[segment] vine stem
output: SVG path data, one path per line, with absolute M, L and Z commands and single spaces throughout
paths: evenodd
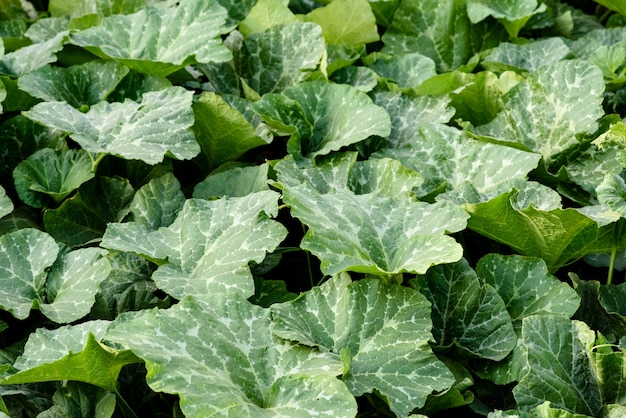
M 623 228 L 623 224 L 620 219 L 614 229 L 612 244 L 610 259 L 608 270 L 607 279 L 607 283 L 608 285 L 612 284 L 615 265 L 615 259 L 616 261 L 618 243 L 622 233 Z

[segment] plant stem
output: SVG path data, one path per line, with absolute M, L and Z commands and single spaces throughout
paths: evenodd
M 118 403 L 122 412 L 125 417 L 134 418 L 139 418 L 121 395 L 117 389 L 116 388 L 115 392 Z
M 610 259 L 608 270 L 607 279 L 607 283 L 608 285 L 612 284 L 615 263 L 617 252 L 618 243 L 621 237 L 622 232 L 623 228 L 623 223 L 620 218 L 617 223 L 614 229 Z

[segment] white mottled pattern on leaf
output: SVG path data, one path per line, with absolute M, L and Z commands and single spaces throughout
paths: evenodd
M 494 71 L 512 70 L 534 72 L 546 65 L 555 63 L 564 59 L 570 52 L 569 48 L 561 38 L 555 37 L 553 38 L 547 38 L 520 45 L 509 43 L 502 43 L 488 54 L 481 63 L 485 68 Z
M 271 309 L 275 320 L 274 333 L 280 337 L 313 347 L 318 347 L 336 354 L 347 353 L 351 359 L 349 370 L 344 371 L 343 380 L 356 397 L 376 389 L 389 399 L 391 409 L 400 416 L 405 416 L 414 408 L 423 406 L 427 396 L 432 392 L 447 389 L 454 381 L 450 372 L 433 354 L 428 343 L 431 338 L 430 304 L 420 293 L 405 287 L 384 285 L 379 279 L 366 279 L 352 283 L 347 273 L 332 278 L 321 286 L 308 291 L 295 301 L 272 305 Z
M 148 384 L 156 391 L 178 394 L 181 398 L 180 406 L 186 416 L 253 416 L 261 418 L 280 417 L 310 417 L 324 415 L 336 417 L 351 417 L 356 415 L 356 402 L 344 385 L 334 377 L 342 372 L 338 355 L 284 342 L 273 336 L 270 330 L 270 310 L 251 304 L 238 295 L 220 293 L 205 299 L 186 297 L 177 305 L 167 310 L 144 311 L 128 320 L 119 320 L 108 332 L 107 339 L 127 346 L 137 355 L 145 360 L 148 371 Z
M 382 275 L 403 272 L 424 273 L 431 265 L 456 261 L 462 256 L 462 247 L 444 233 L 462 230 L 466 226 L 467 214 L 455 206 L 446 202 L 431 204 L 420 202 L 400 201 L 374 195 L 357 195 L 347 190 L 339 190 L 322 195 L 306 183 L 299 186 L 285 188 L 283 199 L 291 208 L 291 213 L 310 228 L 301 244 L 301 248 L 308 250 L 320 258 L 322 272 L 331 275 L 348 270 Z
M 153 259 L 168 260 L 152 275 L 153 279 L 161 289 L 178 298 L 188 295 L 203 295 L 218 292 L 238 292 L 246 296 L 254 294 L 253 280 L 248 267 L 249 261 L 261 262 L 268 251 L 273 251 L 285 237 L 286 231 L 282 225 L 268 218 L 276 215 L 278 210 L 278 194 L 271 191 L 264 191 L 237 198 L 226 198 L 210 201 L 199 199 L 188 199 L 173 223 L 167 227 L 153 231 L 146 225 L 133 222 L 109 224 L 101 245 L 106 248 L 132 252 Z
M 6 195 L 6 193 L 5 189 L 1 186 L 0 187 L 0 218 L 1 218 L 7 215 L 13 211 L 14 207 L 12 200 Z
M 129 209 L 132 216 L 130 221 L 147 225 L 153 230 L 163 226 L 169 226 L 175 219 L 178 213 L 182 209 L 185 199 L 180 184 L 176 177 L 171 172 L 159 177 L 151 180 L 136 192 L 130 204 Z
M 29 73 L 45 65 L 56 61 L 57 58 L 55 54 L 63 49 L 63 45 L 66 41 L 70 31 L 64 31 L 57 34 L 53 38 L 21 48 L 13 52 L 5 54 L 0 61 L 0 74 L 4 73 L 13 76 L 21 76 Z
M 103 18 L 101 24 L 72 34 L 72 42 L 104 58 L 114 59 L 136 70 L 154 75 L 165 76 L 188 64 L 199 63 L 228 61 L 232 56 L 230 52 L 222 43 L 220 37 L 225 28 L 226 10 L 215 1 L 210 2 L 190 0 L 183 0 L 177 7 L 163 8 L 146 7 L 131 15 L 115 15 Z
M 476 128 L 475 133 L 502 141 L 522 145 L 527 149 L 541 154 L 546 164 L 551 163 L 558 154 L 580 143 L 575 134 L 592 133 L 598 128 L 597 119 L 603 115 L 602 105 L 604 86 L 603 74 L 597 67 L 583 61 L 569 60 L 545 66 L 539 69 L 525 81 L 518 84 L 502 97 L 502 111 L 489 123 Z
M 191 159 L 201 151 L 190 128 L 195 123 L 191 106 L 193 92 L 180 87 L 171 87 L 163 90 L 145 93 L 140 103 L 127 100 L 122 103 L 114 103 L 102 102 L 91 107 L 87 113 L 83 113 L 63 102 L 46 102 L 38 104 L 24 114 L 29 118 L 44 125 L 66 132 L 85 150 L 96 153 L 108 153 L 128 159 L 139 159 L 149 164 L 160 163 L 167 154 L 179 159 Z

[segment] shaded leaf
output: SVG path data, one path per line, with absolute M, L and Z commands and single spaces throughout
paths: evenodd
M 6 194 L 6 193 L 5 189 L 1 186 L 0 187 L 0 218 L 1 218 L 9 214 L 14 210 L 14 206 L 12 201 Z
M 312 347 L 319 347 L 341 356 L 348 356 L 349 366 L 344 362 L 343 380 L 355 397 L 376 390 L 387 399 L 393 412 L 404 417 L 414 408 L 423 406 L 427 396 L 432 392 L 447 389 L 455 380 L 444 364 L 437 360 L 429 346 L 431 324 L 429 316 L 429 303 L 422 295 L 408 288 L 392 285 L 384 285 L 382 281 L 375 279 L 366 279 L 352 283 L 347 273 L 332 278 L 321 286 L 312 289 L 294 301 L 273 305 L 271 309 L 275 322 L 273 332 L 280 337 Z
M 517 37 L 519 32 L 533 15 L 546 11 L 546 4 L 538 4 L 537 0 L 469 0 L 467 3 L 467 11 L 469 19 L 473 23 L 477 23 L 483 20 L 488 16 L 492 16 L 505 26 L 510 36 L 514 38 Z
M 270 189 L 267 184 L 269 164 L 262 164 L 257 166 L 244 166 L 231 168 L 211 174 L 195 186 L 193 193 L 193 198 L 206 199 L 211 199 L 220 198 L 225 196 L 236 197 L 243 197 L 250 194 Z

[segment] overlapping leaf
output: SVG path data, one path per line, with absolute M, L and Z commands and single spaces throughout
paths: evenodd
M 140 103 L 127 100 L 123 103 L 112 103 L 102 102 L 91 107 L 87 113 L 82 113 L 65 102 L 44 102 L 35 106 L 25 114 L 28 118 L 45 125 L 68 133 L 83 149 L 95 153 L 108 153 L 131 159 L 140 159 L 149 164 L 160 163 L 166 155 L 179 159 L 189 159 L 200 153 L 200 148 L 189 128 L 194 124 L 194 118 L 191 108 L 192 92 L 180 87 L 172 87 L 159 91 L 145 93 Z
M 283 198 L 284 202 L 291 207 L 291 213 L 310 228 L 300 246 L 316 255 L 322 261 L 321 268 L 325 274 L 331 275 L 348 270 L 383 275 L 405 272 L 424 273 L 431 265 L 456 261 L 462 256 L 462 247 L 444 233 L 463 230 L 468 216 L 455 206 L 446 202 L 431 204 L 407 201 L 401 201 L 372 194 L 357 195 L 345 189 L 322 194 L 306 182 L 298 186 L 285 188 Z
M 75 108 L 79 108 L 84 105 L 93 105 L 103 101 L 129 72 L 128 68 L 118 63 L 111 61 L 101 61 L 95 60 L 83 64 L 65 68 L 48 66 L 43 67 L 19 78 L 18 85 L 20 89 L 35 97 L 48 101 L 64 101 Z
M 579 60 L 561 61 L 542 67 L 525 81 L 520 83 L 502 97 L 502 110 L 494 120 L 475 129 L 476 133 L 541 154 L 546 164 L 552 163 L 558 154 L 578 144 L 577 134 L 592 133 L 598 128 L 597 119 L 604 113 L 601 106 L 604 87 L 602 75 L 597 67 Z
M 312 347 L 319 347 L 341 356 L 344 367 L 343 380 L 355 397 L 376 390 L 388 399 L 392 411 L 401 416 L 405 416 L 415 408 L 423 405 L 427 396 L 432 392 L 447 389 L 454 381 L 452 374 L 433 354 L 428 344 L 431 328 L 429 303 L 421 294 L 408 288 L 392 285 L 384 285 L 382 281 L 375 279 L 367 279 L 352 283 L 347 273 L 332 278 L 321 286 L 313 289 L 294 301 L 271 306 L 276 323 L 272 332 L 281 337 Z
M 339 417 L 353 417 L 356 413 L 356 403 L 344 384 L 334 377 L 342 372 L 338 355 L 284 342 L 273 336 L 270 330 L 270 311 L 251 304 L 238 295 L 215 294 L 207 299 L 185 298 L 173 308 L 165 311 L 146 311 L 128 320 L 121 320 L 107 332 L 107 339 L 125 345 L 145 361 L 148 372 L 148 384 L 156 391 L 178 394 L 181 398 L 180 407 L 186 416 L 210 416 L 225 415 L 267 417 L 284 416 L 310 417 L 324 415 Z
M 1 218 L 10 213 L 13 211 L 14 207 L 12 200 L 6 195 L 6 193 L 5 189 L 1 186 L 0 187 L 0 218 Z
M 187 200 L 172 225 L 153 231 L 150 226 L 140 222 L 112 223 L 108 227 L 101 245 L 106 248 L 136 253 L 153 260 L 168 260 L 151 276 L 158 286 L 176 298 L 181 298 L 187 295 L 204 295 L 219 292 L 232 292 L 250 296 L 254 293 L 253 282 L 248 266 L 249 261 L 261 262 L 267 251 L 273 251 L 285 237 L 286 232 L 283 226 L 268 218 L 277 214 L 277 193 L 264 191 L 237 198 L 225 198 L 213 201 L 194 199 Z
M 218 172 L 210 175 L 195 186 L 193 193 L 193 198 L 208 199 L 220 198 L 225 196 L 240 197 L 269 189 L 267 184 L 269 164 L 263 164 L 256 166 L 252 166 L 234 167 L 227 170 Z
M 164 8 L 144 7 L 134 14 L 126 15 L 119 14 L 104 18 L 100 25 L 74 33 L 72 37 L 72 42 L 103 58 L 116 60 L 133 69 L 153 75 L 166 76 L 187 65 L 198 62 L 219 62 L 228 61 L 231 57 L 230 51 L 222 45 L 220 36 L 225 28 L 226 10 L 215 1 L 207 2 L 199 2 L 191 0 L 184 0 L 174 7 Z
M 92 160 L 87 152 L 80 150 L 65 150 L 57 151 L 46 147 L 36 152 L 19 164 L 13 172 L 16 189 L 22 201 L 34 207 L 48 206 L 50 198 L 57 204 L 84 183 L 93 178 L 95 174 L 92 168 Z
M 262 32 L 274 26 L 278 25 L 294 23 L 298 21 L 296 17 L 288 7 L 288 0 L 258 0 L 244 19 L 238 25 L 240 32 L 245 36 L 258 32 Z
M 480 65 L 492 71 L 502 71 L 507 70 L 535 72 L 540 68 L 546 65 L 552 64 L 564 59 L 571 52 L 562 39 L 556 38 L 546 38 L 529 43 L 520 45 L 509 43 L 502 43 L 484 58 Z
M 492 16 L 502 23 L 511 37 L 515 38 L 526 23 L 532 16 L 538 13 L 544 12 L 547 8 L 545 4 L 540 4 L 535 0 L 469 0 L 467 3 L 467 11 L 469 19 L 474 23 L 480 22 L 489 16 Z
M 69 31 L 63 31 L 51 38 L 41 42 L 21 48 L 16 51 L 5 54 L 0 61 L 0 74 L 5 74 L 13 76 L 22 76 L 57 60 L 56 53 L 61 50 L 69 35 Z
M 512 321 L 504 301 L 495 288 L 489 284 L 481 283 L 476 274 L 469 266 L 466 260 L 462 259 L 456 263 L 433 267 L 425 275 L 420 277 L 416 283 L 417 288 L 432 302 L 433 335 L 439 348 L 448 349 L 454 346 L 460 350 L 462 356 L 487 359 L 498 361 L 506 357 L 516 345 L 517 337 L 514 331 Z
M 29 314 L 32 307 L 37 308 L 50 319 L 59 323 L 68 323 L 81 318 L 87 314 L 94 302 L 99 283 L 106 278 L 110 270 L 110 263 L 102 256 L 107 253 L 101 249 L 91 248 L 61 253 L 61 248 L 48 234 L 34 229 L 22 229 L 0 237 L 0 270 L 5 284 L 0 290 L 0 305 L 19 319 L 25 319 Z
M 372 135 L 387 136 L 390 132 L 390 122 L 388 114 L 381 107 L 374 105 L 367 95 L 347 85 L 339 85 L 318 81 L 310 81 L 284 90 L 281 95 L 269 93 L 253 105 L 255 109 L 269 125 L 280 133 L 291 136 L 287 144 L 288 152 L 298 158 L 304 157 L 312 159 L 319 155 L 325 155 L 340 148 L 363 140 Z
M 1 384 L 13 384 L 62 380 L 73 380 L 92 384 L 110 391 L 116 391 L 117 379 L 123 365 L 134 363 L 142 361 L 129 351 L 113 349 L 99 342 L 103 338 L 110 323 L 106 321 L 90 321 L 78 325 L 61 327 L 55 330 L 39 329 L 31 335 L 24 349 L 24 353 L 16 361 L 13 366 L 17 372 L 3 379 Z

